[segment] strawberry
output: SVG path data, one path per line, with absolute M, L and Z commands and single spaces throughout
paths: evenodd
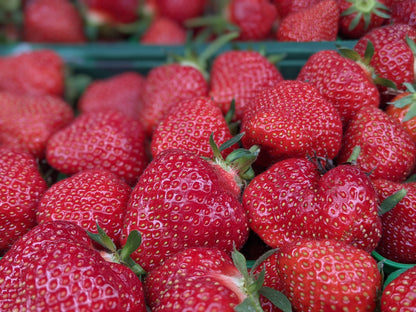
M 107 78 L 94 80 L 86 89 L 82 94 L 78 102 L 78 107 L 80 112 L 101 111 L 99 110 L 112 109 L 117 110 L 132 118 L 137 118 L 140 112 L 142 104 L 141 94 L 145 81 L 145 77 L 141 74 L 131 71 L 127 71 L 114 75 Z
M 104 0 L 79 0 L 80 4 L 84 11 L 85 18 L 89 21 L 98 24 L 107 24 L 111 25 L 118 24 L 126 24 L 135 22 L 138 18 L 139 0 L 124 0 L 120 1 Z
M 23 29 L 23 39 L 28 42 L 45 43 L 73 43 L 71 44 L 87 42 L 84 33 L 84 27 L 82 18 L 80 13 L 78 10 L 70 0 L 31 0 L 24 8 L 23 12 L 24 16 Z
M 213 100 L 208 97 L 197 97 L 180 101 L 165 114 L 162 120 L 158 125 L 153 133 L 151 145 L 151 152 L 153 157 L 164 150 L 172 148 L 175 149 L 183 149 L 191 151 L 198 155 L 211 158 L 214 156 L 210 145 L 209 138 L 212 132 L 215 143 L 222 144 L 231 139 L 232 135 L 225 119 L 220 109 Z M 231 150 L 223 151 L 223 156 L 226 156 Z
M 136 120 L 131 119 L 121 112 L 108 110 L 107 111 L 83 113 L 76 117 L 73 122 L 53 135 L 48 142 L 46 149 L 46 158 L 48 163 L 57 170 L 67 175 L 71 175 L 86 169 L 100 168 L 110 170 L 130 185 L 134 185 L 147 164 L 147 157 L 145 151 L 145 138 L 144 131 L 140 123 Z
M 389 13 L 389 9 L 385 4 L 384 0 L 373 0 L 369 1 L 361 0 L 339 0 L 339 4 L 341 12 L 339 23 L 339 32 L 344 38 L 353 39 L 359 39 L 372 29 L 382 26 L 390 17 Z
M 411 137 L 397 121 L 387 115 L 387 114 L 378 107 L 362 107 L 351 121 L 344 135 L 343 144 L 338 157 L 338 162 L 343 163 L 347 160 L 356 146 L 360 146 L 360 153 L 357 159 L 357 163 L 362 170 L 369 173 L 371 179 L 382 178 L 397 182 L 404 181 L 414 169 L 416 164 L 416 146 Z
M 369 106 L 374 107 L 378 107 L 380 103 L 380 97 L 377 86 L 375 85 L 370 73 L 353 60 L 345 57 L 336 51 L 330 50 L 322 50 L 311 55 L 301 69 L 296 80 L 307 81 L 316 86 L 322 95 L 337 108 L 340 113 L 344 128 L 361 107 Z
M 17 152 L 0 145 L 0 252 L 10 248 L 13 243 L 20 237 L 32 228 L 36 224 L 35 217 L 37 203 L 47 188 L 46 182 L 42 177 L 40 173 L 35 159 L 30 154 L 23 152 Z
M 312 240 L 304 239 L 294 243 L 285 245 L 278 251 L 279 255 L 277 263 L 279 277 L 284 285 L 284 292 L 290 300 L 295 311 L 343 311 L 347 310 L 354 311 L 375 311 L 377 294 L 381 287 L 381 276 L 375 260 L 366 252 L 344 243 L 331 240 Z
M 406 270 L 399 275 L 387 285 L 384 289 L 380 300 L 381 304 L 381 312 L 398 311 L 411 311 L 416 305 L 416 266 Z
M 97 221 L 115 244 L 119 245 L 119 237 L 121 230 L 128 199 L 130 194 L 131 188 L 117 176 L 115 174 L 103 169 L 92 169 L 82 171 L 72 176 L 62 180 L 54 184 L 44 193 L 37 206 L 36 213 L 36 220 L 38 224 L 50 221 L 59 220 L 63 220 L 70 221 L 91 232 L 97 232 L 96 225 Z
M 185 249 L 168 258 L 160 265 L 150 270 L 144 282 L 144 286 L 146 298 L 152 311 L 197 311 L 263 311 L 260 306 L 259 295 L 264 289 L 260 283 L 264 276 L 260 272 L 257 276 L 248 272 L 245 259 L 238 252 L 234 251 L 231 258 L 227 253 L 215 247 L 196 247 Z M 290 311 L 290 305 L 286 297 L 286 301 L 280 300 L 287 306 L 281 305 L 285 311 Z
M 139 40 L 141 44 L 150 45 L 185 45 L 187 36 L 185 27 L 180 24 L 176 21 L 170 18 L 166 17 L 156 17 L 151 23 Z
M 36 158 L 40 159 L 44 158 L 47 142 L 53 134 L 67 125 L 74 119 L 74 113 L 71 107 L 61 99 L 56 97 L 44 95 L 33 95 L 17 94 L 5 92 L 0 92 L 0 101 L 2 109 L 0 111 L 0 144 L 18 150 L 28 152 Z
M 241 129 L 245 134 L 242 138 L 243 146 L 260 145 L 260 153 L 257 164 L 267 166 L 284 158 L 297 157 L 303 157 L 316 153 L 332 159 L 337 155 L 341 147 L 342 133 L 342 127 L 340 115 L 336 108 L 319 93 L 315 86 L 310 83 L 292 80 L 285 80 L 259 92 L 246 107 L 246 113 L 243 117 Z
M 168 149 L 156 155 L 144 171 L 131 193 L 121 238 L 122 245 L 126 240 L 127 234 L 131 231 L 136 229 L 142 234 L 143 242 L 139 248 L 132 254 L 133 258 L 147 271 L 158 265 L 168 257 L 188 247 L 206 246 L 219 248 L 230 254 L 233 248 L 240 249 L 248 238 L 248 230 L 247 217 L 239 200 L 240 186 L 236 183 L 233 171 L 228 173 L 218 165 L 186 150 Z
M 378 194 L 380 201 L 384 201 L 394 194 L 398 193 L 400 201 L 390 210 L 381 214 L 382 224 L 382 236 L 379 244 L 376 249 L 378 253 L 390 260 L 402 263 L 416 263 L 416 246 L 415 242 L 416 222 L 413 216 L 416 212 L 415 200 L 416 196 L 416 182 L 400 183 L 394 182 L 384 179 L 374 179 L 372 182 Z
M 323 164 L 313 162 L 305 158 L 290 158 L 276 163 L 272 166 L 252 179 L 244 191 L 242 201 L 249 218 L 249 227 L 267 244 L 273 248 L 278 248 L 302 238 L 330 238 L 350 244 L 370 252 L 376 247 L 381 235 L 381 221 L 378 215 L 378 200 L 377 195 L 371 182 L 364 172 L 354 165 L 339 165 L 333 168 L 329 167 L 325 173 L 322 169 Z
M 188 19 L 198 17 L 203 15 L 208 4 L 208 0 L 196 0 L 192 1 L 180 0 L 154 0 L 155 9 L 158 15 L 164 17 L 174 20 L 181 24 Z
M 214 58 L 210 73 L 210 78 L 209 95 L 221 108 L 224 115 L 229 111 L 232 100 L 235 100 L 235 119 L 241 120 L 244 112 L 244 107 L 251 101 L 258 91 L 273 86 L 283 80 L 283 76 L 273 63 L 259 52 L 246 50 L 232 50 L 221 53 Z
M 304 10 L 286 15 L 282 20 L 276 32 L 276 37 L 278 41 L 294 41 L 298 42 L 321 41 L 332 41 L 336 40 L 338 29 L 338 25 L 340 14 L 338 3 L 334 0 L 323 0 Z
M 384 111 L 390 116 L 400 122 L 404 129 L 411 135 L 414 142 L 416 142 L 416 114 L 414 113 L 414 109 L 416 105 L 416 91 L 414 87 L 410 84 L 405 83 L 407 90 L 398 94 L 390 101 Z
M 96 311 L 104 312 L 129 311 L 146 312 L 143 289 L 140 279 L 131 270 L 119 263 L 109 263 L 92 246 L 91 241 L 86 232 L 80 227 L 72 223 L 64 221 L 53 221 L 38 225 L 16 242 L 6 255 L 0 261 L 0 310 L 5 311 Z
M 55 51 L 48 49 L 37 50 L 24 52 L 17 54 L 11 54 L 0 58 L 0 91 L 8 91 L 22 94 L 25 93 L 35 95 L 48 95 L 63 96 L 64 91 L 65 73 L 65 66 L 63 58 Z
M 280 18 L 284 18 L 286 16 L 291 13 L 298 12 L 313 6 L 321 1 L 322 0 L 275 0 L 275 6 L 276 4 L 278 14 Z
M 404 0 L 402 1 L 395 1 L 391 4 L 390 9 L 391 13 L 390 16 L 390 20 L 391 24 L 406 24 L 415 28 L 416 24 L 416 0 Z
M 374 68 L 374 72 L 379 76 L 390 80 L 396 84 L 397 89 L 405 91 L 406 87 L 402 84 L 415 81 L 414 64 L 414 49 L 411 44 L 416 38 L 416 30 L 409 25 L 401 24 L 389 24 L 372 30 L 359 39 L 353 49 L 363 56 L 367 47 L 368 42 L 371 42 L 374 50 L 374 54 L 369 64 Z M 383 105 L 398 93 L 393 88 L 387 88 L 383 86 L 378 86 L 382 96 L 381 101 Z M 406 39 L 407 36 L 410 40 Z

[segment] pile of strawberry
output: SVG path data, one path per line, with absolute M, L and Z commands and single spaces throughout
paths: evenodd
M 416 30 L 407 24 L 393 24 L 375 28 L 359 40 L 353 49 L 323 50 L 313 54 L 301 69 L 296 80 L 287 80 L 267 57 L 254 50 L 227 50 L 213 56 L 211 60 L 201 57 L 199 64 L 183 59 L 155 67 L 146 75 L 128 71 L 104 79 L 94 80 L 72 104 L 64 97 L 67 79 L 64 59 L 52 50 L 37 50 L 1 57 L 0 65 L 0 256 L 0 311 L 251 311 L 374 311 L 380 303 L 381 311 L 393 311 L 395 307 L 416 306 L 415 292 L 416 278 L 412 272 L 383 289 L 383 275 L 371 252 L 375 250 L 388 259 L 403 263 L 416 263 L 416 183 L 411 180 L 416 168 L 414 61 Z M 257 260 L 248 271 L 246 259 Z
M 358 39 L 376 27 L 389 24 L 403 23 L 415 26 L 416 0 L 195 0 L 191 1 L 181 0 L 125 0 L 121 1 L 105 0 L 8 0 L 0 3 L 0 33 L 3 41 L 23 41 L 35 43 L 68 43 L 77 44 L 89 41 L 127 40 L 149 44 L 184 44 L 189 32 L 196 41 L 205 41 L 231 30 L 236 30 L 240 32 L 239 40 L 250 41 L 333 41 L 337 39 Z

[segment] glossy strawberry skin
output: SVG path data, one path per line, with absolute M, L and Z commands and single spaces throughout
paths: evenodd
M 181 0 L 154 0 L 154 4 L 156 12 L 156 14 L 165 17 L 167 17 L 181 23 L 185 22 L 188 19 L 201 16 L 204 12 L 208 3 L 208 0 L 197 0 L 193 1 Z
M 156 17 L 152 22 L 146 30 L 143 35 L 139 40 L 141 44 L 150 45 L 184 45 L 186 42 L 186 29 L 180 24 L 176 21 L 167 17 Z
M 130 272 L 117 268 L 113 269 L 117 264 L 111 264 L 103 259 L 99 253 L 93 249 L 89 238 L 83 229 L 72 223 L 64 221 L 55 221 L 38 225 L 20 239 L 0 261 L 0 307 L 2 311 L 25 310 L 38 310 L 61 311 L 63 307 L 67 311 L 78 310 L 91 311 L 138 311 L 142 312 L 146 311 L 142 286 L 139 278 Z M 15 287 L 16 283 L 20 287 Z
M 132 191 L 128 205 L 121 240 L 122 245 L 126 240 L 127 234 L 136 228 L 141 233 L 143 240 L 141 246 L 131 256 L 147 271 L 161 263 L 164 259 L 186 247 L 207 246 L 215 246 L 230 254 L 234 245 L 239 250 L 248 238 L 248 229 L 247 218 L 240 202 L 223 176 L 219 175 L 209 162 L 193 153 L 188 151 L 171 149 L 159 153 L 149 164 Z
M 241 274 L 234 265 L 230 256 L 219 248 L 197 247 L 195 248 L 188 248 L 168 258 L 160 265 L 150 270 L 144 282 L 144 286 L 146 298 L 149 305 L 153 311 L 182 311 L 186 308 L 195 310 L 197 307 L 206 311 L 211 311 L 216 308 L 222 311 L 234 311 L 233 308 L 239 303 L 244 296 L 238 288 L 238 286 L 233 284 L 232 279 L 237 280 L 242 278 Z M 185 292 L 187 296 L 182 296 Z M 173 306 L 177 308 L 168 308 Z
M 86 38 L 84 34 L 84 27 L 82 18 L 80 13 L 70 0 L 35 0 L 30 2 L 24 8 L 23 14 L 24 14 L 23 32 L 24 40 L 29 42 L 44 43 L 82 43 L 86 42 Z
M 64 61 L 62 57 L 54 51 L 49 49 L 42 49 L 4 56 L 0 60 L 0 90 L 21 94 L 42 95 L 48 95 L 63 96 L 65 76 L 64 73 Z
M 340 113 L 344 127 L 348 124 L 351 119 L 362 106 L 371 106 L 378 107 L 380 103 L 380 98 L 378 90 L 376 86 L 366 72 L 355 62 L 342 56 L 335 51 L 329 50 L 323 50 L 313 54 L 307 61 L 301 69 L 297 77 L 297 80 L 309 82 L 316 86 L 323 96 L 327 99 L 337 108 Z
M 232 138 L 232 135 L 225 120 L 220 108 L 216 104 L 215 102 L 208 97 L 196 97 L 191 99 L 185 100 L 178 102 L 176 106 L 171 108 L 165 115 L 154 131 L 151 144 L 151 152 L 154 157 L 162 151 L 171 148 L 189 150 L 201 156 L 212 158 L 214 156 L 209 139 L 212 132 L 215 143 L 219 146 Z M 228 149 L 223 154 L 225 157 L 232 149 Z
M 86 169 L 102 168 L 111 171 L 120 177 L 130 185 L 134 185 L 148 162 L 145 150 L 145 138 L 144 131 L 140 123 L 136 120 L 130 119 L 119 111 L 111 111 L 93 112 L 85 113 L 78 115 L 71 124 L 57 132 L 52 136 L 48 142 L 46 150 L 46 158 L 49 164 L 57 170 L 65 174 L 70 175 Z
M 253 145 L 260 145 L 260 153 L 257 163 L 267 166 L 275 162 L 286 158 L 311 156 L 315 153 L 323 157 L 334 158 L 341 147 L 342 133 L 342 127 L 340 115 L 331 103 L 324 98 L 312 84 L 299 81 L 286 81 L 281 82 L 270 88 L 265 89 L 259 92 L 246 107 L 246 112 L 243 117 L 241 129 L 245 134 L 242 138 L 243 145 L 247 148 Z
M 391 210 L 381 215 L 382 223 L 382 236 L 379 244 L 376 249 L 378 253 L 390 260 L 402 263 L 416 263 L 416 246 L 415 242 L 416 222 L 414 216 L 416 212 L 415 197 L 416 199 L 416 183 L 397 183 L 382 179 L 375 179 L 372 182 L 377 192 L 381 202 L 401 189 L 405 189 L 407 192 L 406 196 Z
M 254 178 L 245 189 L 243 195 L 243 205 L 248 214 L 250 228 L 259 235 L 266 244 L 273 248 L 280 248 L 286 244 L 302 238 L 329 238 L 347 243 L 370 252 L 376 247 L 381 235 L 381 223 L 378 213 L 378 200 L 375 190 L 367 176 L 357 166 L 341 165 L 330 170 L 321 176 L 315 164 L 304 158 L 291 158 L 278 162 Z
M 97 233 L 96 221 L 117 246 L 119 243 L 119 239 L 129 196 L 131 188 L 116 175 L 106 170 L 98 169 L 92 169 L 90 170 L 84 170 L 72 176 L 62 180 L 54 184 L 44 193 L 37 206 L 36 213 L 36 220 L 38 224 L 50 221 L 59 220 L 64 220 L 72 222 L 93 233 Z
M 270 36 L 272 28 L 277 18 L 277 11 L 275 6 L 267 0 L 231 0 L 228 4 L 225 14 L 230 22 L 238 27 L 240 32 L 239 39 L 242 40 L 264 40 Z
M 398 311 L 411 311 L 412 307 L 416 306 L 416 266 L 407 270 L 402 273 L 388 284 L 384 289 L 380 300 L 381 304 L 381 312 Z
M 320 2 L 322 0 L 274 0 L 275 4 L 277 8 L 278 14 L 280 18 L 284 18 L 286 16 L 291 13 L 298 12 L 302 10 L 306 9 Z
M 58 97 L 38 95 L 40 96 L 9 93 L 10 92 L 0 92 L 0 101 L 2 109 L 0 111 L 0 142 L 3 146 L 7 146 L 15 150 L 24 151 L 30 153 L 36 158 L 40 159 L 44 158 L 47 142 L 52 135 L 70 123 L 74 118 L 74 113 L 71 106 Z
M 350 309 L 357 311 L 374 311 L 376 306 L 377 292 L 381 286 L 381 277 L 375 260 L 366 252 L 349 245 L 331 240 L 301 240 L 296 243 L 285 245 L 278 251 L 279 255 L 277 262 L 279 277 L 284 285 L 284 292 L 291 301 L 293 309 L 297 311 L 324 311 Z
M 93 81 L 82 94 L 78 102 L 78 107 L 81 112 L 99 111 L 107 109 L 113 109 L 118 110 L 131 118 L 137 118 L 140 112 L 142 104 L 141 94 L 145 81 L 145 77 L 136 72 L 131 71 L 127 71 L 122 73 L 114 75 L 110 77 Z
M 307 42 L 314 41 L 335 41 L 338 31 L 338 24 L 340 12 L 337 2 L 334 0 L 324 0 L 304 10 L 286 15 L 281 22 L 276 33 L 276 40 L 281 41 Z
M 191 66 L 181 65 L 178 63 L 173 63 L 155 67 L 148 73 L 142 95 L 143 101 L 143 109 L 139 116 L 139 119 L 143 126 L 147 135 L 151 137 L 153 131 L 156 126 L 161 120 L 165 112 L 171 107 L 175 105 L 178 101 L 198 96 L 206 96 L 208 93 L 208 84 L 203 74 L 197 69 Z
M 415 28 L 416 24 L 416 0 L 404 0 L 402 1 L 395 1 L 391 4 L 390 8 L 391 12 L 390 16 L 390 22 L 393 24 L 406 24 Z
M 36 223 L 35 217 L 37 204 L 47 187 L 46 183 L 38 170 L 38 166 L 34 157 L 27 153 L 23 152 L 17 152 L 2 146 L 0 149 L 0 250 L 3 251 L 11 247 L 14 242 L 33 227 Z
M 210 79 L 209 95 L 221 108 L 224 115 L 229 111 L 232 99 L 235 99 L 235 119 L 241 120 L 244 113 L 244 108 L 260 90 L 273 86 L 278 82 L 283 81 L 283 77 L 277 68 L 265 57 L 256 51 L 233 50 L 224 52 L 217 56 L 214 60 L 211 68 Z
M 85 7 L 86 13 L 86 18 L 90 20 L 99 24 L 105 24 L 112 25 L 132 23 L 136 21 L 138 17 L 137 13 L 139 8 L 139 0 L 121 0 L 117 1 L 107 0 L 82 0 L 81 3 Z
M 363 107 L 351 121 L 344 135 L 343 144 L 338 157 L 338 162 L 343 163 L 349 158 L 355 146 L 360 146 L 360 153 L 357 159 L 357 163 L 363 171 L 368 172 L 371 179 L 382 178 L 397 182 L 404 181 L 414 170 L 416 163 L 416 146 L 411 137 L 397 121 L 388 116 L 385 112 L 378 108 L 374 107 Z

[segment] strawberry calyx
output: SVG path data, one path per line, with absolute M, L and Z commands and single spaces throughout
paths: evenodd
M 408 83 L 403 83 L 403 84 L 406 88 L 406 90 L 400 98 L 386 103 L 392 105 L 393 105 L 398 108 L 402 108 L 409 107 L 409 109 L 405 115 L 402 121 L 404 122 L 409 120 L 416 116 L 416 90 L 414 86 L 412 84 Z
M 368 29 L 371 21 L 371 15 L 373 14 L 386 19 L 390 18 L 390 15 L 386 13 L 390 9 L 380 2 L 376 0 L 346 0 L 351 3 L 350 7 L 342 12 L 341 11 L 341 16 L 346 16 L 356 14 L 352 20 L 349 26 L 348 30 L 350 31 L 357 27 L 361 19 L 364 21 L 364 26 L 366 30 Z
M 128 236 L 127 240 L 125 244 L 121 249 L 117 249 L 116 245 L 114 243 L 111 239 L 99 225 L 97 221 L 96 225 L 97 229 L 97 233 L 94 233 L 87 231 L 88 236 L 95 242 L 107 250 L 100 252 L 101 256 L 107 261 L 125 265 L 131 269 L 136 275 L 140 277 L 145 275 L 146 271 L 130 257 L 131 254 L 136 250 L 137 250 L 141 243 L 141 234 L 136 230 L 131 231 Z
M 380 216 L 391 210 L 406 196 L 407 192 L 407 190 L 403 188 L 389 196 L 381 202 L 378 213 Z

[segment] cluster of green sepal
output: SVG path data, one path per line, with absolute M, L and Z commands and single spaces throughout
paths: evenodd
M 355 14 L 349 26 L 348 30 L 350 31 L 357 27 L 361 20 L 365 21 L 364 22 L 364 28 L 366 31 L 369 27 L 371 20 L 373 14 L 380 17 L 388 20 L 391 16 L 387 13 L 391 10 L 387 6 L 380 2 L 376 0 L 346 0 L 351 3 L 350 7 L 342 12 L 341 11 L 341 16 L 347 16 Z

